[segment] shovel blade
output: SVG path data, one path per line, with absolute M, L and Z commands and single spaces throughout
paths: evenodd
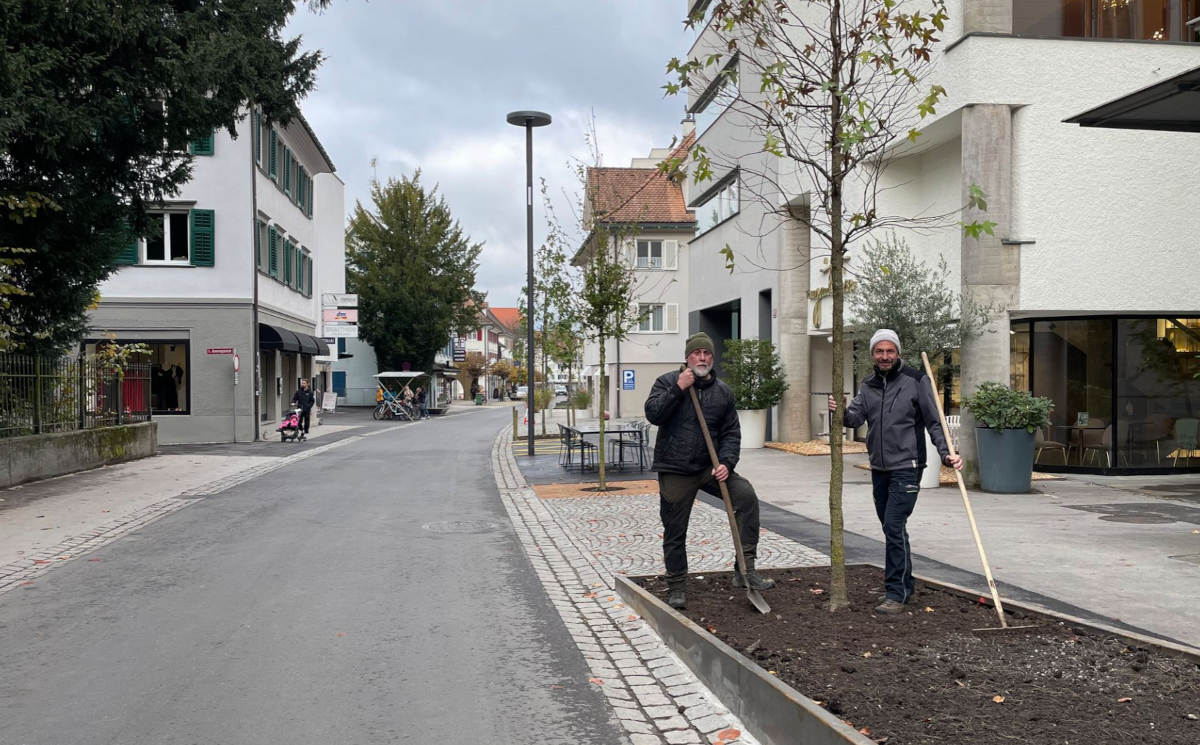
M 757 611 L 763 614 L 768 614 L 771 610 L 769 605 L 762 596 L 759 591 L 752 589 L 747 589 L 747 597 L 750 602 Z

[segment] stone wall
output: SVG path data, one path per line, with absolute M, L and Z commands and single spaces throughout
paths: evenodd
M 142 423 L 86 430 L 11 438 L 0 440 L 0 488 L 154 455 L 157 450 L 157 422 Z

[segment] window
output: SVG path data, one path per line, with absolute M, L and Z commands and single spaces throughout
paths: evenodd
M 269 254 L 268 271 L 269 276 L 277 278 L 279 277 L 281 243 L 283 239 L 274 226 L 268 227 L 268 250 Z
M 159 215 L 152 215 L 151 232 L 143 240 L 143 263 L 159 263 L 168 262 L 189 263 L 188 212 L 170 212 Z M 160 230 L 158 220 L 162 220 Z
M 637 268 L 662 268 L 662 241 L 658 240 L 637 240 Z
M 256 264 L 258 271 L 267 272 L 269 268 L 270 257 L 268 231 L 268 225 L 261 220 L 257 220 L 255 230 L 255 242 Z
M 190 413 L 190 384 L 189 343 L 184 340 L 161 341 L 132 338 L 122 338 L 115 341 L 121 344 L 140 342 L 146 344 L 151 349 L 147 356 L 136 358 L 136 362 L 148 362 L 150 366 L 151 415 L 174 415 Z M 107 343 L 102 341 L 90 341 L 85 344 L 85 352 L 89 354 L 96 353 L 97 345 Z M 124 395 L 128 400 L 133 391 L 127 389 Z
M 291 151 L 285 146 L 282 147 L 283 155 L 283 175 L 282 186 L 285 194 L 290 195 L 292 192 L 292 184 L 294 172 L 293 163 L 293 157 Z
M 1013 7 L 1013 30 L 1015 34 L 1028 36 L 1182 41 L 1197 41 L 1200 30 L 1200 21 L 1189 23 L 1200 16 L 1200 0 L 1015 0 Z
M 678 304 L 672 303 L 638 303 L 639 320 L 638 327 L 638 332 L 651 333 L 655 332 L 672 333 L 678 331 Z
M 703 202 L 699 203 L 696 208 L 697 224 L 696 231 L 698 235 L 705 232 L 720 223 L 738 213 L 740 209 L 740 202 L 738 178 L 736 173 L 726 182 L 707 195 Z
M 738 58 L 736 54 L 709 84 L 690 110 L 695 120 L 695 129 L 699 136 L 703 134 L 739 95 L 739 87 L 737 73 Z

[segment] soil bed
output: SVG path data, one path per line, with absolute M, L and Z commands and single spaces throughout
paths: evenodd
M 1200 738 L 1200 664 L 1186 656 L 1139 646 L 1102 632 L 1035 615 L 1011 614 L 1009 624 L 1036 623 L 1039 629 L 976 634 L 971 630 L 999 626 L 994 608 L 919 582 L 916 595 L 900 616 L 873 615 L 881 591 L 882 571 L 876 567 L 847 567 L 851 608 L 837 613 L 828 611 L 829 567 L 763 571 L 777 580 L 777 587 L 763 593 L 774 611 L 763 616 L 751 608 L 742 589 L 732 588 L 729 573 L 690 576 L 686 616 L 800 692 L 878 742 L 896 745 L 935 743 L 1011 743 L 1114 745 L 1144 744 L 1196 745 Z M 642 584 L 665 601 L 666 587 L 660 578 Z

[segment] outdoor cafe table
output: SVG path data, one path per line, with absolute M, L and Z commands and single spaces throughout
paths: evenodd
M 602 452 L 609 441 L 624 439 L 627 436 L 638 434 L 638 429 L 635 422 L 618 420 L 605 422 L 605 443 L 596 443 Z M 598 439 L 600 431 L 600 420 L 586 420 L 573 427 L 568 426 L 567 429 L 572 431 L 595 443 Z M 624 448 L 617 448 L 618 461 L 608 460 L 609 465 L 624 466 L 623 456 Z M 605 457 L 605 453 L 601 452 L 600 457 Z

